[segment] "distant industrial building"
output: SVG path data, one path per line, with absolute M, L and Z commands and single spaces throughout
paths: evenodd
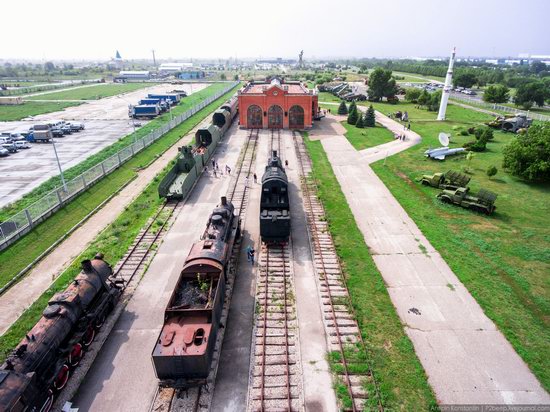
M 184 71 L 185 69 L 189 69 L 193 67 L 193 63 L 180 63 L 175 62 L 171 63 L 162 63 L 159 68 L 159 72 L 164 73 L 172 73 Z
M 119 74 L 120 75 L 115 78 L 115 81 L 138 80 L 147 80 L 151 78 L 151 75 L 149 71 L 120 71 Z
M 285 82 L 277 78 L 267 82 L 251 82 L 238 92 L 239 106 L 239 118 L 241 127 L 247 128 L 292 129 L 303 129 L 312 127 L 313 119 L 318 113 L 318 95 L 308 89 L 301 82 Z
M 206 73 L 204 71 L 197 69 L 192 69 L 188 70 L 185 70 L 181 72 L 178 76 L 179 79 L 187 80 L 194 79 L 200 79 L 206 77 Z

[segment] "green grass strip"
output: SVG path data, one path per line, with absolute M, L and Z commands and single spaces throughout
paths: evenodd
M 336 250 L 342 262 L 353 305 L 357 315 L 360 328 L 370 351 L 374 374 L 379 384 L 382 400 L 386 410 L 424 411 L 437 409 L 437 404 L 424 371 L 414 351 L 413 345 L 407 336 L 392 304 L 382 277 L 375 265 L 342 191 L 322 146 L 319 141 L 311 141 L 306 137 L 306 145 L 313 162 L 313 170 L 319 185 L 319 196 L 325 207 L 330 230 L 333 236 Z M 343 403 L 350 402 L 343 398 Z M 338 393 L 343 391 L 338 387 Z
M 19 272 L 29 264 L 89 213 L 111 195 L 137 176 L 137 171 L 152 162 L 192 129 L 208 115 L 220 106 L 234 90 L 232 90 L 176 127 L 103 179 L 84 192 L 72 201 L 4 251 L 0 252 L 0 285 L 3 286 Z
M 83 104 L 78 102 L 42 102 L 35 101 L 31 102 L 26 102 L 20 105 L 6 105 L 0 106 L 0 121 L 17 121 L 27 117 L 54 112 L 60 111 L 66 108 Z

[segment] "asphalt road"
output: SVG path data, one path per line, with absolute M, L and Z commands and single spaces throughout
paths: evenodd
M 57 150 L 62 168 L 67 169 L 80 163 L 93 154 L 108 146 L 133 131 L 132 121 L 128 118 L 128 104 L 136 102 L 148 93 L 171 91 L 175 86 L 168 84 L 163 84 L 125 94 L 121 98 L 115 96 L 85 103 L 81 105 L 68 108 L 63 111 L 40 115 L 20 121 L 10 122 L 0 122 L 0 132 L 13 132 L 26 130 L 34 124 L 54 120 L 72 120 L 84 123 L 87 128 L 83 131 L 72 134 L 55 140 Z M 0 158 L 0 208 L 17 200 L 50 178 L 59 174 L 52 144 L 37 143 L 31 145 L 30 149 L 23 150 L 4 158 Z M 194 93 L 208 86 L 207 84 L 184 84 L 177 87 Z

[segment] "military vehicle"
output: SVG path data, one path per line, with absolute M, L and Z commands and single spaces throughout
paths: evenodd
M 423 175 L 420 181 L 423 185 L 427 186 L 431 186 L 436 188 L 453 190 L 457 189 L 461 187 L 466 187 L 471 179 L 470 177 L 461 173 L 454 171 L 450 170 L 446 173 L 436 173 L 432 175 Z
M 497 195 L 489 191 L 481 189 L 476 195 L 470 195 L 469 193 L 470 189 L 461 187 L 455 190 L 444 190 L 437 195 L 437 198 L 443 202 L 453 204 L 482 213 L 489 215 L 493 213 L 496 208 L 494 204 L 497 197 Z
M 532 123 L 532 119 L 523 114 L 517 114 L 514 116 L 498 116 L 492 121 L 485 124 L 491 127 L 501 129 L 508 132 L 517 133 L 523 129 L 527 129 Z

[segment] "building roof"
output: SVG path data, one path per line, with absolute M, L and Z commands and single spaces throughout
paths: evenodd
M 150 72 L 148 71 L 120 71 L 119 75 L 121 76 L 130 75 L 141 75 L 146 76 L 150 75 Z
M 274 79 L 270 82 L 251 82 L 244 87 L 241 91 L 241 94 L 263 94 L 274 87 L 276 87 L 282 90 L 288 94 L 311 94 L 311 91 L 303 84 L 299 82 L 287 83 L 283 82 L 282 84 L 278 79 Z
M 191 63 L 186 63 L 173 62 L 169 63 L 162 63 L 159 68 L 160 71 L 180 71 L 186 68 L 192 67 L 194 65 Z

